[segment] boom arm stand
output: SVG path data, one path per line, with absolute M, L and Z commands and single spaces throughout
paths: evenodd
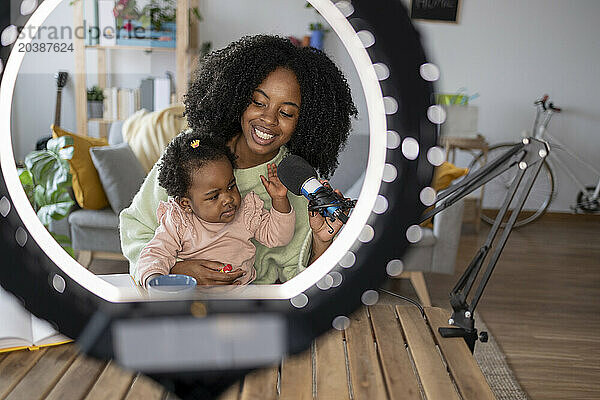
M 474 311 L 490 278 L 496 264 L 512 230 L 518 216 L 521 211 L 543 163 L 549 152 L 549 146 L 543 141 L 531 137 L 523 139 L 521 143 L 516 144 L 501 156 L 455 185 L 453 185 L 438 196 L 436 207 L 422 216 L 420 221 L 425 221 L 509 169 L 514 167 L 518 168 L 517 172 L 512 181 L 508 192 L 485 242 L 481 247 L 450 293 L 450 304 L 454 310 L 448 324 L 457 326 L 452 328 L 439 328 L 440 334 L 444 337 L 463 337 L 472 352 L 478 337 L 473 317 Z M 470 303 L 467 298 L 481 270 L 485 260 L 493 246 L 493 252 Z M 494 247 L 494 241 L 514 198 L 514 207 L 498 241 Z M 481 332 L 479 339 L 487 342 L 487 332 Z

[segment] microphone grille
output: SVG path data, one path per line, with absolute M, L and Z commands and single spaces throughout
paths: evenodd
M 301 157 L 296 155 L 292 154 L 288 155 L 282 160 L 277 169 L 277 173 L 279 178 L 286 188 L 296 195 L 300 197 L 302 184 L 312 177 L 317 177 L 317 174 L 314 168 L 305 160 Z

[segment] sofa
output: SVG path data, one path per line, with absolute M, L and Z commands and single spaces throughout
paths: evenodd
M 101 258 L 123 260 L 118 229 L 119 223 L 118 213 L 110 206 L 99 210 L 82 209 L 76 205 L 66 219 L 51 222 L 50 229 L 54 232 L 67 235 L 71 238 L 73 248 L 78 254 L 78 260 L 84 267 L 88 267 L 93 258 Z M 123 145 L 123 138 L 122 131 L 123 121 L 118 121 L 111 124 L 108 137 L 109 146 Z M 130 189 L 130 193 L 135 193 L 141 185 L 142 180 L 137 180 Z M 143 170 L 140 165 L 126 166 L 122 169 L 135 168 Z

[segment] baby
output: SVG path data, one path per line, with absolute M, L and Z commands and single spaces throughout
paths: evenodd
M 189 130 L 174 138 L 168 146 L 159 166 L 159 184 L 168 191 L 169 201 L 160 203 L 157 212 L 159 225 L 153 238 L 142 251 L 134 272 L 134 277 L 143 287 L 155 276 L 168 274 L 178 259 L 202 259 L 220 262 L 223 266 L 223 273 L 239 268 L 246 273 L 236 280 L 234 284 L 248 284 L 256 278 L 254 262 L 256 248 L 249 239 L 253 238 L 267 247 L 287 246 L 294 234 L 295 214 L 287 197 L 287 189 L 278 178 L 275 164 L 268 164 L 268 179 L 261 176 L 262 183 L 272 200 L 272 207 L 269 211 L 264 208 L 264 203 L 254 192 L 250 192 L 242 199 L 238 190 L 233 172 L 234 157 L 227 147 L 218 144 L 209 139 L 207 135 L 193 130 Z

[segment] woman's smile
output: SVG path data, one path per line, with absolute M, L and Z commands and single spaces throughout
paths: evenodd
M 267 145 L 271 143 L 275 140 L 277 135 L 272 131 L 262 126 L 252 126 L 253 130 L 253 138 L 258 144 L 263 145 Z

